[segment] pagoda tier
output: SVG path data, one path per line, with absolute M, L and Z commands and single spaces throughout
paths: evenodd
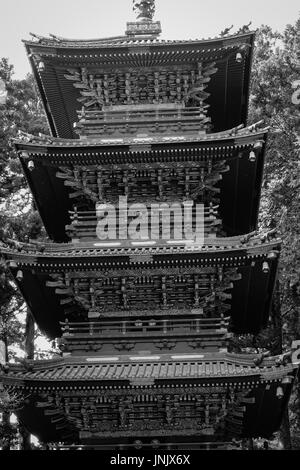
M 52 135 L 64 138 L 76 138 L 78 134 L 85 136 L 95 133 L 91 121 L 96 122 L 98 135 L 106 129 L 114 135 L 124 131 L 123 121 L 126 112 L 137 111 L 137 106 L 144 115 L 144 134 L 155 121 L 159 133 L 167 131 L 171 125 L 191 129 L 211 130 L 215 132 L 222 131 L 241 124 L 246 124 L 249 89 L 249 82 L 254 32 L 221 38 L 189 41 L 166 41 L 158 39 L 156 35 L 132 36 L 94 40 L 72 40 L 56 37 L 47 38 L 34 35 L 35 41 L 24 41 L 47 115 Z M 173 106 L 181 115 L 171 122 L 165 114 Z M 126 127 L 124 132 L 135 133 L 136 122 Z M 149 115 L 149 105 L 151 110 L 158 114 L 154 118 Z
M 11 271 L 41 330 L 52 338 L 61 335 L 60 322 L 79 322 L 96 321 L 94 341 L 95 350 L 108 347 L 118 350 L 121 341 L 124 347 L 142 348 L 144 343 L 152 350 L 168 348 L 170 342 L 176 347 L 184 342 L 186 348 L 200 349 L 207 340 L 205 320 L 214 318 L 215 326 L 209 325 L 213 330 L 214 341 L 220 340 L 220 321 L 223 329 L 226 317 L 231 316 L 231 331 L 238 333 L 256 333 L 267 324 L 276 274 L 281 241 L 272 234 L 257 236 L 251 235 L 242 237 L 205 239 L 205 245 L 200 247 L 193 243 L 170 241 L 166 244 L 138 241 L 128 241 L 126 246 L 98 240 L 88 243 L 52 244 L 17 244 L 17 249 L 2 249 L 3 254 L 8 261 Z M 76 331 L 81 335 L 87 331 Z M 186 337 L 188 330 L 192 337 Z M 151 344 L 150 338 L 157 340 Z M 152 318 L 155 324 L 151 325 Z
M 267 135 L 267 129 L 259 129 L 259 124 L 244 129 L 240 127 L 216 134 L 180 134 L 176 136 L 139 138 L 125 137 L 117 139 L 66 140 L 43 136 L 37 137 L 23 135 L 16 145 L 25 174 L 49 236 L 57 242 L 65 242 L 74 237 L 74 227 L 70 229 L 71 212 L 91 212 L 92 217 L 97 202 L 106 202 L 117 204 L 120 196 L 126 196 L 129 203 L 136 202 L 148 204 L 155 202 L 182 202 L 189 200 L 204 204 L 207 209 L 218 206 L 214 214 L 219 222 L 219 235 L 233 236 L 251 232 L 256 229 Z
M 25 404 L 18 412 L 18 417 L 28 430 L 44 442 L 63 442 L 67 444 L 100 444 L 116 448 L 120 445 L 144 444 L 155 446 L 170 442 L 176 447 L 176 443 L 201 444 L 208 442 L 222 443 L 237 438 L 270 438 L 279 426 L 290 394 L 296 371 L 288 356 L 262 359 L 250 354 L 245 355 L 219 354 L 187 355 L 128 356 L 67 358 L 48 361 L 27 361 L 20 365 L 11 364 L 2 367 L 0 378 L 6 391 L 13 391 L 25 398 Z

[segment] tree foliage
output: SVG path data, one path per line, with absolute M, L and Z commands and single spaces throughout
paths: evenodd
M 30 74 L 23 80 L 13 80 L 14 69 L 7 59 L 3 58 L 0 62 L 0 78 L 4 81 L 7 92 L 7 99 L 5 104 L 0 105 L 0 240 L 1 244 L 7 244 L 8 240 L 24 240 L 28 238 L 35 239 L 43 235 L 43 229 L 40 218 L 34 207 L 31 195 L 25 181 L 21 166 L 14 149 L 12 139 L 16 138 L 20 130 L 32 134 L 43 133 L 47 132 L 47 126 L 41 104 L 35 89 L 33 78 Z M 30 315 L 19 292 L 11 278 L 5 263 L 0 261 L 0 338 L 5 346 L 6 360 L 15 359 L 19 351 L 26 349 L 25 332 L 24 323 L 28 323 Z M 17 431 L 16 426 L 11 425 L 9 417 L 11 413 L 17 406 L 17 399 L 14 394 L 0 394 L 0 411 L 3 417 L 0 427 L 0 438 L 3 448 L 9 449 L 13 444 Z
M 264 26 L 258 31 L 256 49 L 253 66 L 250 118 L 253 122 L 264 118 L 265 123 L 270 126 L 270 134 L 266 158 L 264 179 L 261 204 L 260 219 L 261 226 L 269 229 L 277 228 L 282 237 L 283 245 L 280 262 L 279 283 L 278 288 L 280 292 L 281 314 L 284 335 L 283 346 L 290 346 L 291 340 L 299 338 L 300 334 L 300 217 L 299 209 L 300 205 L 300 163 L 299 159 L 300 113 L 300 106 L 295 105 L 292 99 L 294 91 L 293 85 L 300 77 L 300 19 L 293 25 L 288 25 L 282 34 L 274 33 L 269 27 Z
M 294 339 L 300 339 L 300 190 L 300 149 L 299 145 L 300 133 L 300 104 L 294 101 L 295 87 L 300 78 L 300 17 L 293 25 L 288 25 L 282 34 L 273 31 L 267 26 L 261 27 L 257 34 L 253 69 L 250 108 L 250 118 L 253 122 L 262 119 L 270 126 L 270 135 L 267 149 L 260 215 L 260 226 L 269 229 L 277 229 L 283 241 L 278 280 L 274 297 L 271 327 L 260 336 L 271 351 L 280 344 L 283 349 L 289 349 Z M 300 412 L 299 391 L 292 395 L 290 411 L 294 443 L 298 448 L 299 442 Z

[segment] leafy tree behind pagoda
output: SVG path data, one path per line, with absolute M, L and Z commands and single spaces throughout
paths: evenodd
M 249 119 L 249 124 L 264 120 L 265 125 L 270 126 L 270 131 L 265 166 L 261 201 L 259 227 L 266 230 L 277 230 L 283 240 L 278 279 L 276 286 L 269 328 L 256 337 L 235 338 L 233 347 L 238 350 L 253 347 L 258 351 L 269 351 L 272 355 L 280 354 L 291 347 L 292 341 L 300 338 L 300 184 L 300 106 L 294 98 L 300 95 L 300 18 L 292 25 L 287 25 L 282 35 L 267 26 L 263 26 L 257 31 L 252 73 Z M 300 390 L 291 398 L 290 413 L 286 414 L 281 431 L 281 438 L 285 448 L 290 448 L 293 440 L 294 447 L 300 448 Z M 290 434 L 289 416 L 291 418 L 292 440 Z
M 268 26 L 262 26 L 257 35 L 255 57 L 254 57 L 250 106 L 250 118 L 252 122 L 262 119 L 270 126 L 270 135 L 266 159 L 260 217 L 260 225 L 267 229 L 278 229 L 283 241 L 278 280 L 274 297 L 270 330 L 263 333 L 259 339 L 274 355 L 291 346 L 292 341 L 300 338 L 300 176 L 300 105 L 293 98 L 295 94 L 295 85 L 300 79 L 300 17 L 294 25 L 288 25 L 283 34 L 274 33 Z M 299 448 L 299 419 L 300 415 L 299 392 L 292 398 L 291 405 L 292 428 L 294 432 L 295 445 Z M 290 447 L 287 415 L 283 425 L 283 440 L 286 447 Z
M 32 75 L 23 80 L 13 80 L 13 67 L 4 57 L 0 62 L 0 78 L 4 81 L 7 92 L 7 99 L 5 104 L 0 105 L 0 241 L 5 244 L 10 240 L 24 240 L 28 238 L 34 239 L 42 235 L 42 225 L 38 214 L 33 205 L 30 193 L 25 182 L 22 170 L 12 144 L 12 139 L 16 137 L 19 130 L 35 134 L 39 132 L 47 132 L 46 121 L 34 85 Z M 27 357 L 33 358 L 33 338 L 34 330 L 32 318 L 10 277 L 5 264 L 1 262 L 0 267 L 0 338 L 5 344 L 5 352 L 7 361 L 17 354 L 12 347 L 17 346 L 25 351 Z M 0 440 L 4 448 L 9 448 L 15 435 L 14 427 L 10 425 L 10 413 L 16 404 L 15 397 L 8 396 L 0 391 L 0 410 L 3 414 L 2 424 L 0 428 Z M 22 313 L 25 318 L 26 329 L 20 319 Z

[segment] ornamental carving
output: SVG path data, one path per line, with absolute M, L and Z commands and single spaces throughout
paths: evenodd
M 114 348 L 119 351 L 129 351 L 135 348 L 135 343 L 132 343 L 124 341 L 125 342 L 119 342 L 115 344 L 114 343 Z
M 152 21 L 153 18 L 155 13 L 155 0 L 133 0 L 133 11 L 135 12 L 136 16 L 137 19 L 143 21 Z
M 64 167 L 57 172 L 56 177 L 63 180 L 65 185 L 69 190 L 69 197 L 75 203 L 83 199 L 92 206 L 94 202 L 118 204 L 120 195 L 126 197 L 130 203 L 136 201 L 146 204 L 166 202 L 170 203 L 175 202 L 182 203 L 187 200 L 192 200 L 205 204 L 207 214 L 209 210 L 209 204 L 214 206 L 219 204 L 219 196 L 221 191 L 219 186 L 222 179 L 222 175 L 230 170 L 226 160 L 214 162 L 194 162 L 190 164 L 178 163 L 167 163 L 163 166 L 156 167 L 151 165 L 140 168 L 139 165 L 113 166 L 109 167 L 93 166 L 86 167 L 74 165 L 72 169 Z M 207 216 L 206 225 L 208 226 L 210 220 Z M 78 219 L 78 228 L 80 225 L 80 219 Z M 67 227 L 72 230 L 72 225 Z M 94 235 L 96 236 L 95 226 Z
M 88 121 L 97 119 L 97 133 L 99 134 L 104 125 L 107 133 L 115 133 L 119 122 L 110 110 L 110 106 L 119 106 L 118 110 L 119 116 L 121 111 L 120 105 L 163 104 L 175 104 L 187 106 L 187 109 L 177 109 L 180 114 L 176 118 L 180 117 L 184 120 L 185 112 L 191 107 L 198 107 L 200 112 L 202 124 L 208 123 L 207 119 L 208 105 L 204 103 L 210 96 L 206 90 L 212 75 L 216 73 L 217 69 L 214 62 L 205 64 L 200 63 L 187 66 L 179 66 L 175 69 L 167 66 L 163 67 L 150 68 L 144 67 L 132 68 L 124 71 L 114 70 L 104 73 L 96 70 L 92 72 L 88 68 L 68 69 L 64 76 L 67 80 L 71 81 L 80 94 L 78 100 L 84 107 L 80 116 L 82 122 L 79 122 L 80 126 L 90 126 Z M 130 133 L 130 119 L 127 119 L 126 127 L 122 126 L 120 131 L 125 136 Z M 138 110 L 131 108 L 131 112 L 127 110 L 127 118 L 136 119 Z M 144 118 L 157 123 L 155 114 L 151 117 L 148 110 Z M 92 111 L 103 110 L 104 114 L 88 114 Z M 167 124 L 165 118 L 163 125 Z M 191 119 L 191 113 L 188 118 Z
M 188 432 L 214 432 L 224 430 L 232 432 L 242 425 L 245 409 L 241 404 L 242 398 L 248 394 L 249 390 L 238 393 L 225 387 L 221 388 L 197 387 L 180 391 L 167 388 L 159 390 L 152 389 L 147 391 L 135 390 L 121 390 L 97 392 L 74 390 L 71 394 L 67 391 L 39 395 L 41 400 L 37 405 L 51 420 L 53 424 L 60 426 L 62 422 L 66 432 L 70 432 L 72 428 L 77 430 L 103 434 L 104 437 L 123 435 L 134 431 L 145 432 L 155 431 L 161 434 L 170 430 L 173 434 Z
M 164 350 L 171 350 L 175 348 L 176 347 L 176 343 L 175 342 L 171 342 L 167 340 L 162 340 L 164 341 L 156 342 L 155 341 L 154 345 L 157 349 Z
M 194 349 L 201 349 L 203 346 L 203 339 L 199 338 L 197 338 L 193 341 L 188 342 L 188 346 Z
M 51 281 L 47 281 L 46 285 L 55 289 L 55 293 L 61 296 L 61 304 L 67 306 L 78 305 L 87 312 L 96 310 L 100 312 L 136 310 L 141 311 L 180 309 L 201 309 L 206 317 L 219 317 L 229 310 L 232 296 L 230 292 L 233 287 L 233 281 L 238 281 L 241 277 L 236 268 L 231 269 L 213 268 L 203 268 L 199 267 L 180 270 L 174 275 L 171 269 L 165 269 L 165 274 L 158 274 L 154 269 L 138 270 L 138 275 L 133 269 L 130 275 L 122 276 L 120 272 L 92 273 L 87 278 L 84 272 L 53 274 Z

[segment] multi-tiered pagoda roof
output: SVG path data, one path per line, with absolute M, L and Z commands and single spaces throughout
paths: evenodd
M 247 114 L 254 33 L 243 30 L 236 35 L 207 40 L 165 41 L 159 39 L 160 23 L 152 21 L 153 2 L 138 2 L 140 21 L 128 24 L 126 36 L 97 40 L 68 40 L 54 36 L 47 38 L 36 36 L 25 44 L 48 119 L 51 136 L 20 135 L 16 147 L 26 177 L 50 240 L 46 242 L 11 240 L 1 251 L 40 329 L 50 338 L 58 338 L 61 357 L 47 361 L 24 361 L 22 365 L 8 364 L 2 366 L 1 379 L 7 389 L 19 390 L 26 398 L 18 417 L 29 430 L 44 442 L 114 447 L 130 445 L 162 446 L 203 445 L 221 446 L 234 439 L 271 436 L 279 427 L 289 398 L 297 368 L 290 354 L 274 358 L 267 354 L 237 353 L 231 339 L 233 334 L 257 335 L 268 324 L 277 272 L 281 241 L 274 232 L 262 233 L 257 230 L 260 195 L 268 130 L 259 123 L 247 126 Z M 119 198 L 126 198 L 129 204 L 142 202 L 148 210 L 154 204 L 202 205 L 203 239 L 183 237 L 179 239 L 163 236 L 164 215 L 156 228 L 155 237 L 122 238 L 120 224 L 116 225 L 115 235 L 106 241 L 98 236 L 99 206 L 117 205 Z M 190 227 L 194 230 L 197 214 L 191 212 Z
M 59 322 L 76 318 L 82 321 L 95 318 L 117 319 L 120 323 L 127 315 L 129 320 L 145 317 L 146 325 L 152 317 L 171 315 L 192 324 L 196 318 L 226 316 L 230 312 L 233 331 L 237 333 L 257 333 L 268 321 L 281 241 L 270 236 L 270 240 L 252 235 L 249 240 L 245 237 L 225 238 L 207 238 L 201 249 L 178 242 L 147 246 L 146 242 L 130 241 L 126 244 L 96 241 L 65 244 L 18 244 L 16 249 L 3 250 L 12 272 L 40 327 L 48 336 L 55 337 L 61 332 Z M 163 327 L 160 332 L 164 336 Z M 107 247 L 115 244 L 120 246 Z

